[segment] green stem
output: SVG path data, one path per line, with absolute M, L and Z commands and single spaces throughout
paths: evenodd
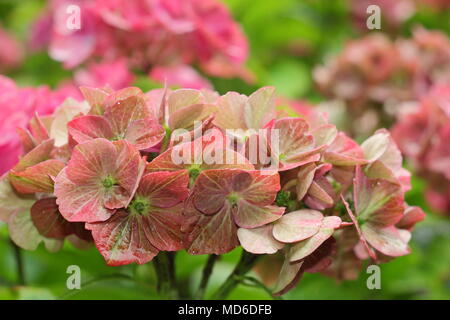
M 198 300 L 203 299 L 205 294 L 208 283 L 214 267 L 215 263 L 217 260 L 218 256 L 213 254 L 209 255 L 209 256 L 205 266 L 203 270 L 202 277 L 196 297 Z
M 164 152 L 167 148 L 170 142 L 171 134 L 172 133 L 171 129 L 167 126 L 165 125 L 164 127 L 165 131 L 165 135 L 162 142 L 160 150 L 160 153 Z
M 259 288 L 263 290 L 270 296 L 275 300 L 283 300 L 283 298 L 275 296 L 273 296 L 273 292 L 262 283 L 262 282 L 255 278 L 247 276 L 245 276 L 241 278 L 241 284 L 244 285 L 251 287 Z
M 222 300 L 227 298 L 227 297 L 235 288 L 242 280 L 242 277 L 253 268 L 259 257 L 259 255 L 256 255 L 243 251 L 240 259 L 238 263 L 233 271 L 226 280 L 212 297 L 212 299 L 218 300 Z
M 157 285 L 157 290 L 161 297 L 165 299 L 176 299 L 178 296 L 176 290 L 175 269 L 174 262 L 174 258 L 173 254 L 166 252 L 162 252 L 152 260 L 153 262 L 157 276 L 158 280 Z
M 10 239 L 10 243 L 13 249 L 16 263 L 17 276 L 17 280 L 19 285 L 25 285 L 25 276 L 23 260 L 21 249 L 11 240 Z

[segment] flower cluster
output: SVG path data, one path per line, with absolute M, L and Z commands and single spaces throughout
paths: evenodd
M 368 30 L 367 25 L 368 9 L 372 5 L 377 5 L 380 9 L 380 14 L 382 21 L 383 30 L 396 30 L 408 19 L 416 12 L 416 0 L 401 0 L 397 1 L 381 0 L 351 0 L 351 14 L 355 24 L 360 30 L 366 31 Z
M 437 210 L 447 214 L 450 214 L 450 151 L 447 138 L 450 138 L 450 85 L 435 88 L 414 107 L 411 107 L 407 113 L 401 115 L 392 130 L 393 136 L 402 151 L 412 163 L 418 173 L 428 181 L 428 188 L 426 196 L 430 204 Z
M 415 100 L 427 93 L 429 89 L 436 85 L 450 83 L 450 42 L 447 36 L 437 31 L 428 31 L 424 29 L 418 28 L 414 30 L 412 39 L 399 39 L 392 41 L 386 35 L 379 33 L 371 33 L 360 39 L 349 42 L 340 54 L 330 60 L 325 66 L 321 66 L 315 69 L 314 78 L 320 90 L 330 98 L 344 101 L 350 109 L 351 114 L 361 118 L 370 113 L 377 117 L 374 127 L 387 117 L 398 112 L 398 103 L 404 101 Z M 391 123 L 382 123 L 386 126 Z
M 71 86 L 61 86 L 58 90 L 52 91 L 46 86 L 20 88 L 9 78 L 0 75 L 0 152 L 2 155 L 2 160 L 0 164 L 0 175 L 2 175 L 16 164 L 23 150 L 16 132 L 16 127 L 21 127 L 25 128 L 35 113 L 42 115 L 49 115 L 53 113 L 56 107 L 60 105 L 67 97 L 71 97 L 78 98 L 79 93 L 77 89 Z
M 51 0 L 46 11 L 33 28 L 32 44 L 36 47 L 48 47 L 49 53 L 53 59 L 63 62 L 65 67 L 73 68 L 87 61 L 125 59 L 129 67 L 138 68 L 157 80 L 161 78 L 167 79 L 168 84 L 195 87 L 203 87 L 210 84 L 189 65 L 198 64 L 205 73 L 215 76 L 226 77 L 247 75 L 243 65 L 247 59 L 248 51 L 247 41 L 236 22 L 232 18 L 224 5 L 215 0 L 151 0 L 147 1 L 105 0 Z M 79 26 L 67 27 L 69 22 L 74 24 L 78 21 L 67 12 L 74 4 L 80 8 Z M 178 76 L 182 70 L 183 76 Z
M 360 145 L 328 123 L 326 114 L 310 111 L 290 118 L 276 109 L 274 88 L 265 87 L 248 96 L 232 92 L 223 95 L 207 90 L 180 89 L 176 90 L 158 89 L 145 93 L 133 87 L 117 91 L 84 87 L 82 91 L 86 101 L 78 104 L 64 104 L 49 119 L 35 116 L 21 135 L 26 154 L 2 180 L 0 186 L 0 218 L 8 223 L 12 239 L 20 246 L 31 250 L 43 241 L 51 250 L 57 248 L 65 238 L 80 246 L 92 240 L 109 266 L 149 262 L 161 251 L 185 250 L 191 254 L 224 254 L 239 246 L 251 254 L 285 253 L 285 261 L 275 290 L 275 294 L 282 294 L 291 288 L 304 272 L 329 272 L 341 277 L 343 271 L 359 267 L 362 260 L 370 258 L 377 262 L 409 253 L 408 243 L 414 224 L 423 219 L 423 212 L 418 208 L 408 206 L 404 201 L 404 193 L 409 187 L 409 173 L 402 168 L 401 155 L 387 130 L 381 130 Z
M 361 31 L 365 32 L 369 31 L 367 27 L 367 19 L 369 14 L 368 9 L 371 6 L 378 6 L 380 10 L 381 25 L 384 32 L 394 32 L 399 31 L 405 22 L 416 14 L 422 11 L 427 12 L 431 10 L 436 12 L 448 10 L 450 3 L 446 0 L 399 0 L 395 1 L 385 0 L 350 0 L 350 10 L 354 23 Z M 373 14 L 373 10 L 369 13 Z

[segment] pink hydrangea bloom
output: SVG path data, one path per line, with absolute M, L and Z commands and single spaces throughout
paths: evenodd
M 10 79 L 0 75 L 0 153 L 3 155 L 0 164 L 0 175 L 11 169 L 16 164 L 23 151 L 17 134 L 16 129 L 20 127 L 26 128 L 30 120 L 35 113 L 42 115 L 49 115 L 68 97 L 77 94 L 71 87 L 64 87 L 60 90 L 52 91 L 47 86 L 42 86 L 35 88 L 20 88 Z
M 429 94 L 422 99 L 415 109 L 401 116 L 395 125 L 392 130 L 393 135 L 400 148 L 416 168 L 420 175 L 422 175 L 429 183 L 426 195 L 431 205 L 437 210 L 446 213 L 450 213 L 450 202 L 448 197 L 450 188 L 450 150 L 448 146 L 448 142 L 450 138 L 450 86 L 435 87 Z
M 168 68 L 172 70 L 158 69 L 150 74 L 154 79 L 161 80 L 167 77 L 169 82 L 175 82 L 180 86 L 198 87 L 209 84 L 193 72 L 186 69 L 185 65 L 198 64 L 204 72 L 211 75 L 225 77 L 239 76 L 248 77 L 244 65 L 248 55 L 248 44 L 238 25 L 232 18 L 226 7 L 217 0 L 151 0 L 147 1 L 105 0 L 81 0 L 76 3 L 81 9 L 81 29 L 68 29 L 66 25 L 68 17 L 66 9 L 74 1 L 62 0 L 51 0 L 43 16 L 36 23 L 31 41 L 34 47 L 48 47 L 50 56 L 63 63 L 68 68 L 73 68 L 85 62 L 99 58 L 109 60 L 126 59 L 128 67 L 138 68 L 147 73 L 151 71 L 153 67 Z M 183 75 L 174 77 L 172 68 L 183 68 Z M 163 70 L 167 75 L 161 76 Z
M 314 70 L 314 78 L 321 92 L 331 99 L 342 101 L 349 110 L 350 123 L 348 125 L 352 131 L 364 131 L 356 126 L 360 123 L 374 123 L 376 127 L 389 126 L 395 114 L 402 112 L 401 103 L 419 99 L 429 91 L 433 86 L 450 84 L 450 42 L 447 36 L 441 32 L 415 28 L 412 37 L 407 39 L 399 38 L 394 41 L 381 33 L 371 33 L 359 39 L 348 41 L 342 52 Z
M 155 258 L 160 252 L 185 250 L 190 254 L 226 254 L 239 245 L 249 254 L 283 254 L 284 260 L 273 294 L 281 295 L 293 287 L 304 273 L 327 272 L 341 278 L 341 269 L 361 270 L 362 260 L 370 259 L 380 262 L 408 254 L 412 227 L 425 217 L 420 208 L 410 207 L 405 203 L 404 195 L 409 186 L 409 175 L 402 167 L 401 154 L 387 130 L 380 130 L 360 145 L 329 123 L 325 115 L 309 109 L 302 115 L 302 108 L 277 112 L 274 87 L 263 87 L 247 97 L 232 91 L 222 96 L 209 90 L 180 89 L 176 90 L 156 89 L 145 94 L 138 88 L 132 87 L 114 91 L 109 88 L 82 87 L 85 103 L 65 104 L 51 117 L 34 116 L 29 123 L 29 130 L 19 130 L 26 154 L 0 181 L 0 220 L 7 222 L 12 240 L 25 249 L 35 249 L 42 241 L 50 249 L 57 250 L 66 238 L 84 242 L 92 240 L 108 265 L 143 264 Z M 346 250 L 348 257 L 335 256 L 336 250 Z M 14 85 L 5 81 L 5 87 Z M 186 26 L 180 22 L 179 29 Z

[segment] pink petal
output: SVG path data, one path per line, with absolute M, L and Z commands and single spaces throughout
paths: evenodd
M 151 115 L 148 109 L 142 96 L 130 96 L 124 99 L 118 101 L 113 104 L 105 109 L 104 117 L 108 120 L 111 126 L 112 130 L 116 137 L 124 137 L 128 128 L 132 122 L 143 119 L 147 118 Z
M 110 174 L 114 173 L 116 169 L 115 160 L 117 157 L 117 150 L 113 143 L 107 140 L 99 138 L 100 139 L 94 139 L 78 145 L 74 148 L 71 159 L 68 164 L 66 173 L 68 177 L 71 180 L 76 183 L 83 184 L 92 183 L 90 184 L 100 183 L 103 178 Z
M 311 237 L 319 231 L 322 224 L 323 216 L 319 211 L 304 209 L 286 214 L 274 224 L 273 233 L 276 240 L 286 243 L 291 243 L 303 240 Z
M 194 128 L 194 121 L 200 121 L 198 122 L 204 121 L 213 114 L 217 111 L 217 106 L 210 104 L 197 104 L 193 105 L 187 106 L 176 111 L 170 115 L 169 122 L 169 126 L 172 130 L 182 128 L 180 129 L 193 130 Z
M 105 118 L 101 116 L 91 115 L 86 115 L 74 119 L 68 123 L 68 132 L 73 138 L 76 142 L 81 143 L 94 139 L 98 138 L 102 138 L 110 140 L 114 137 L 114 134 L 111 127 L 109 123 Z
M 219 255 L 229 252 L 240 244 L 237 237 L 237 227 L 232 218 L 231 206 L 225 204 L 220 211 L 213 215 L 205 215 L 201 214 L 192 231 L 187 235 L 188 251 L 191 254 L 215 254 Z
M 186 171 L 182 170 L 183 171 L 169 172 L 154 172 L 144 175 L 136 192 L 136 196 L 148 199 L 150 202 L 151 206 L 155 206 L 161 208 L 169 208 L 183 201 L 187 198 L 189 192 L 188 187 L 189 177 Z
M 328 216 L 323 219 L 320 229 L 316 234 L 309 238 L 305 240 L 301 241 L 297 243 L 292 246 L 289 253 L 290 261 L 293 262 L 299 261 L 305 258 L 311 254 L 322 245 L 325 241 L 331 237 L 335 229 L 339 227 L 341 223 L 341 219 L 336 216 Z
M 87 222 L 106 221 L 116 210 L 109 210 L 103 206 L 101 189 L 97 186 L 88 184 L 81 186 L 74 183 L 69 179 L 66 173 L 67 168 L 64 168 L 55 179 L 55 189 L 54 193 L 57 198 L 57 203 L 61 213 L 65 219 L 71 222 Z
M 64 168 L 65 164 L 58 160 L 47 160 L 30 167 L 29 167 L 22 171 L 10 171 L 9 177 L 9 181 L 18 192 L 23 194 L 44 193 L 53 193 L 54 185 L 53 178 L 57 176 L 60 171 Z
M 131 123 L 127 130 L 124 138 L 140 150 L 147 149 L 156 145 L 161 142 L 165 135 L 165 131 L 163 127 L 159 125 L 157 121 L 152 118 L 145 118 L 147 119 L 137 120 Z
M 234 220 L 237 225 L 242 228 L 255 228 L 272 222 L 280 219 L 284 212 L 286 208 L 275 206 L 267 206 L 263 207 L 252 204 L 244 200 L 239 200 L 237 206 L 237 210 L 233 211 Z
M 369 221 L 386 226 L 392 225 L 398 222 L 402 217 L 404 209 L 403 197 L 400 186 L 387 181 L 378 179 L 370 180 L 364 175 L 361 168 L 357 166 L 354 189 L 354 197 L 356 214 L 359 219 L 363 219 L 363 221 Z
M 54 146 L 52 139 L 45 141 L 38 145 L 28 153 L 20 159 L 19 163 L 12 169 L 15 171 L 22 171 L 29 167 L 37 164 L 49 159 L 52 150 Z
M 272 235 L 273 225 L 268 225 L 257 228 L 251 229 L 240 228 L 237 232 L 240 243 L 243 248 L 247 251 L 256 254 L 273 254 L 284 247 L 284 244 L 276 240 Z
M 409 231 L 397 229 L 393 226 L 382 228 L 375 225 L 371 223 L 366 223 L 361 226 L 361 230 L 364 236 L 370 244 L 376 249 L 382 253 L 386 255 L 396 257 L 405 255 L 410 253 L 410 249 L 408 247 L 408 243 L 410 239 L 411 235 Z
M 293 288 L 297 284 L 301 277 L 302 277 L 303 273 L 301 269 L 303 262 L 296 263 L 292 264 L 289 259 L 290 258 L 285 258 L 284 262 L 279 275 L 277 282 L 273 291 L 275 296 L 279 296 L 284 294 Z
M 87 224 L 86 228 L 91 231 L 97 248 L 105 259 L 107 264 L 111 266 L 115 266 L 124 265 L 132 263 L 144 264 L 150 261 L 158 254 L 159 250 L 154 247 L 146 235 L 146 217 L 139 215 L 132 215 L 123 210 L 120 210 L 108 220 L 104 222 Z
M 264 127 L 264 125 L 274 118 L 275 107 L 274 96 L 275 88 L 271 87 L 264 87 L 251 94 L 248 99 L 248 103 L 245 105 L 244 112 L 244 117 L 247 128 L 259 129 Z
M 104 89 L 81 86 L 80 89 L 84 98 L 88 102 L 91 107 L 91 113 L 99 115 L 103 114 L 104 110 L 103 109 L 103 105 L 110 92 Z
M 368 162 L 364 157 L 364 153 L 358 144 L 350 138 L 343 133 L 341 131 L 333 142 L 326 150 L 324 154 L 324 161 L 338 166 L 352 166 L 360 164 L 364 164 Z
M 185 234 L 181 231 L 181 227 L 185 219 L 182 214 L 184 206 L 182 202 L 169 208 L 153 208 L 146 218 L 142 218 L 141 226 L 144 230 L 147 238 L 151 243 L 154 246 L 160 250 L 169 251 L 177 251 L 185 248 L 184 238 Z
M 74 233 L 73 227 L 73 223 L 69 222 L 62 217 L 58 209 L 56 202 L 56 198 L 45 198 L 35 202 L 30 211 L 32 220 L 35 226 L 41 235 L 47 238 L 59 239 L 63 239 L 70 234 Z
M 411 230 L 414 226 L 417 223 L 424 220 L 425 218 L 425 214 L 423 210 L 419 207 L 413 206 L 409 207 L 407 207 L 402 218 L 396 225 L 396 227 L 402 229 Z

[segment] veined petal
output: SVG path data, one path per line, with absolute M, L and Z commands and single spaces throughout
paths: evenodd
M 247 251 L 256 254 L 273 254 L 284 247 L 284 244 L 276 240 L 272 235 L 273 225 L 269 224 L 264 226 L 252 229 L 248 229 L 242 228 L 238 229 L 237 233 L 241 246 Z
M 275 87 L 263 87 L 250 95 L 247 102 L 244 106 L 244 119 L 246 124 L 246 128 L 253 129 L 259 129 L 265 127 L 263 126 L 275 117 L 275 103 L 274 99 Z
M 209 117 L 217 111 L 217 106 L 210 104 L 197 104 L 182 108 L 170 115 L 169 122 L 169 127 L 173 130 L 181 128 L 188 130 L 194 130 L 194 122 L 198 121 L 201 122 Z
M 58 207 L 56 203 L 56 198 L 45 198 L 39 200 L 35 202 L 30 211 L 32 221 L 39 233 L 43 236 L 47 238 L 59 239 L 63 239 L 67 236 L 74 233 L 73 224 L 64 219 L 60 213 Z
M 285 210 L 285 207 L 271 206 L 265 206 L 263 207 L 252 204 L 242 199 L 238 200 L 237 209 L 233 210 L 234 221 L 239 227 L 244 228 L 255 228 L 272 222 L 277 220 L 281 218 Z
M 169 115 L 171 115 L 175 112 L 185 107 L 201 104 L 204 100 L 201 91 L 193 89 L 179 89 L 170 93 L 168 97 L 168 107 Z
M 67 166 L 67 175 L 72 182 L 82 184 L 90 183 L 92 184 L 96 183 L 101 184 L 101 179 L 115 172 L 116 166 L 115 159 L 117 159 L 117 152 L 114 144 L 107 140 L 99 138 L 85 142 L 76 146 L 73 151 L 72 156 Z
M 107 264 L 111 266 L 118 266 L 133 263 L 144 264 L 151 260 L 158 254 L 159 250 L 152 245 L 146 235 L 145 227 L 143 227 L 145 217 L 140 215 L 132 215 L 124 210 L 119 210 L 108 221 L 97 223 L 87 223 L 86 228 L 91 231 L 97 248 L 103 256 Z
M 356 172 L 354 190 L 354 196 L 356 215 L 361 221 L 369 221 L 381 224 L 385 226 L 392 225 L 398 222 L 402 217 L 404 209 L 403 198 L 401 191 L 401 186 L 382 179 L 369 179 L 365 176 L 360 167 L 357 167 Z
M 164 137 L 165 133 L 164 129 L 155 119 L 151 118 L 144 118 L 146 119 L 137 120 L 132 122 L 127 129 L 124 138 L 126 140 L 135 146 L 138 150 L 143 150 L 154 146 L 161 142 Z
M 65 166 L 65 165 L 62 161 L 50 159 L 29 167 L 22 171 L 16 171 L 12 170 L 9 174 L 9 181 L 18 192 L 23 194 L 42 193 L 53 193 L 54 187 L 54 179 Z
M 316 234 L 309 238 L 305 240 L 299 242 L 293 245 L 290 250 L 289 255 L 289 261 L 294 262 L 299 261 L 305 258 L 311 254 L 323 244 L 327 239 L 331 237 L 335 229 L 339 227 L 341 223 L 341 219 L 336 216 L 328 216 L 323 219 L 320 229 Z
M 28 153 L 20 159 L 19 163 L 12 170 L 18 171 L 22 171 L 27 168 L 49 159 L 54 146 L 54 141 L 51 139 L 45 141 L 38 145 Z
M 232 218 L 231 205 L 226 204 L 215 215 L 206 215 L 198 213 L 199 217 L 192 231 L 187 236 L 186 240 L 188 244 L 188 252 L 191 254 L 215 254 L 219 255 L 229 252 L 240 244 L 237 237 L 237 227 Z
M 182 214 L 184 206 L 182 202 L 169 208 L 152 208 L 149 214 L 141 219 L 141 226 L 144 230 L 146 236 L 150 243 L 158 249 L 166 251 L 177 251 L 185 248 L 184 238 L 185 234 L 181 231 L 181 227 L 185 219 Z
M 67 168 L 66 166 L 58 175 L 55 180 L 55 193 L 60 212 L 66 220 L 73 222 L 94 222 L 107 220 L 116 210 L 110 210 L 104 207 L 102 199 L 103 193 L 97 184 L 90 184 L 80 185 L 76 184 L 70 180 L 66 173 Z
M 99 138 L 103 138 L 109 140 L 111 140 L 114 136 L 112 129 L 109 123 L 103 116 L 93 115 L 86 115 L 74 119 L 68 123 L 68 132 L 76 142 L 81 143 L 94 139 Z
M 31 218 L 30 210 L 26 211 L 18 211 L 11 216 L 8 222 L 8 228 L 11 239 L 20 247 L 26 250 L 34 251 L 38 248 L 39 244 L 44 243 L 47 250 L 51 252 L 55 252 L 59 250 L 62 246 L 62 242 L 61 240 L 45 238 L 44 236 L 40 235 L 33 222 Z
M 282 266 L 277 282 L 273 291 L 275 296 L 280 296 L 287 292 L 295 286 L 298 282 L 303 274 L 303 272 L 301 268 L 303 264 L 303 261 L 296 263 L 291 263 L 288 257 L 286 257 Z
M 411 235 L 409 231 L 395 228 L 394 226 L 384 227 L 379 227 L 369 222 L 365 223 L 361 226 L 361 230 L 365 238 L 369 244 L 382 253 L 386 255 L 396 257 L 405 255 L 411 253 L 408 245 Z
M 21 197 L 15 192 L 10 183 L 6 175 L 0 178 L 0 221 L 7 222 L 10 216 L 16 212 L 21 211 L 28 212 L 35 201 L 34 197 Z
M 273 233 L 274 237 L 279 241 L 286 243 L 291 243 L 300 241 L 311 237 L 319 231 L 322 224 L 323 216 L 319 211 L 304 209 L 286 214 L 274 224 Z
M 326 150 L 324 153 L 323 160 L 334 165 L 339 166 L 350 166 L 366 164 L 368 161 L 364 157 L 363 151 L 357 143 L 350 138 L 345 135 L 344 133 L 340 132 L 336 138 Z
M 105 109 L 104 117 L 108 120 L 111 126 L 113 132 L 116 137 L 124 136 L 128 128 L 132 122 L 150 117 L 151 116 L 143 98 L 139 96 L 131 96 L 117 102 L 111 106 Z
M 142 179 L 135 196 L 147 199 L 152 207 L 167 208 L 174 206 L 184 201 L 187 197 L 189 193 L 188 187 L 189 177 L 186 170 L 174 172 L 154 172 L 146 174 Z

